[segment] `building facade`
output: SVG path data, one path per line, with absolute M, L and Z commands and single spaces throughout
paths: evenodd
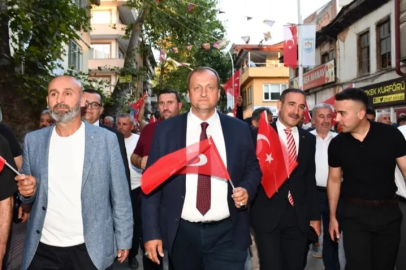
M 280 63 L 279 58 L 283 49 L 283 43 L 259 46 L 257 45 L 234 45 L 234 51 L 238 53 L 236 59 L 236 68 L 240 70 L 240 92 L 243 98 L 244 114 L 244 118 L 251 117 L 254 110 L 260 107 L 267 107 L 273 112 L 274 116 L 278 115 L 276 104 L 283 90 L 288 89 L 289 73 L 289 69 L 284 67 L 283 63 Z

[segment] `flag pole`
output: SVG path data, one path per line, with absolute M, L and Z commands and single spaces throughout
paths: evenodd
M 12 170 L 15 174 L 20 176 L 21 175 L 17 170 L 16 171 L 14 167 L 9 164 L 9 163 L 5 161 L 5 165 Z
M 301 30 L 301 26 L 303 23 L 302 17 L 301 14 L 301 0 L 297 0 L 298 12 L 298 29 L 297 27 L 298 35 L 298 64 L 299 74 L 298 78 L 299 82 L 299 89 L 300 87 L 303 91 L 303 75 L 302 56 L 302 43 Z
M 233 95 L 235 95 L 235 89 L 234 74 L 234 63 L 233 58 L 229 50 L 228 53 L 228 54 L 230 58 L 231 62 L 232 79 L 232 83 Z M 236 104 L 234 104 L 234 107 L 238 105 Z M 233 97 L 234 99 L 234 96 Z

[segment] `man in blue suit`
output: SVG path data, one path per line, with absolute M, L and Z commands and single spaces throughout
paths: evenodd
M 220 95 L 220 80 L 216 71 L 207 67 L 199 67 L 190 73 L 188 79 L 188 96 L 192 107 L 190 112 L 164 120 L 156 129 L 147 164 L 147 168 L 161 157 L 211 136 L 214 142 L 236 188 L 233 190 L 227 180 L 211 176 L 198 174 L 176 175 L 170 178 L 148 196 L 143 196 L 142 206 L 143 236 L 147 257 L 159 264 L 159 256 L 163 256 L 163 245 L 167 248 L 176 270 L 193 270 L 208 269 L 237 270 L 244 269 L 244 265 L 247 255 L 247 250 L 251 242 L 248 211 L 247 206 L 255 196 L 261 179 L 261 174 L 248 126 L 240 120 L 218 113 L 216 108 Z
M 62 76 L 54 79 L 49 83 L 47 100 L 49 108 L 56 124 L 27 134 L 24 145 L 22 175 L 16 177 L 21 198 L 24 203 L 33 203 L 26 236 L 21 269 L 84 269 L 111 269 L 117 254 L 120 262 L 124 261 L 132 244 L 133 220 L 128 185 L 116 135 L 109 131 L 81 121 L 80 107 L 86 105 L 80 82 L 70 76 Z

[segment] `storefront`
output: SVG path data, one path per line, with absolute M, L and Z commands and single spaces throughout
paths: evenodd
M 382 112 L 386 112 L 390 114 L 392 122 L 396 122 L 397 118 L 406 113 L 406 78 L 399 78 L 390 80 L 383 82 L 361 87 L 365 91 L 368 97 L 369 106 L 375 109 L 377 113 L 377 115 Z

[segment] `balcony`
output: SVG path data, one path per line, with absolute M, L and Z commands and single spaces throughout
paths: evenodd
M 119 68 L 123 68 L 124 64 L 124 59 L 114 58 L 106 58 L 104 59 L 89 59 L 88 62 L 88 66 L 89 70 L 98 70 L 99 67 L 103 69 L 99 72 L 112 72 L 108 69 L 117 67 Z
M 241 76 L 240 83 L 242 85 L 250 78 L 282 78 L 284 77 L 289 78 L 289 68 L 285 67 L 282 65 L 278 66 L 258 67 L 248 67 L 245 69 L 243 69 L 243 72 Z
M 134 23 L 138 15 L 137 11 L 133 8 L 130 8 L 124 5 L 129 1 L 125 0 L 101 0 L 100 5 L 101 7 L 105 7 L 116 6 L 119 12 L 120 16 L 120 17 L 123 21 L 123 22 L 127 24 Z
M 122 24 L 92 24 L 91 27 L 92 29 L 90 33 L 90 37 L 93 39 L 116 39 L 120 38 L 125 35 L 125 31 L 126 25 Z

